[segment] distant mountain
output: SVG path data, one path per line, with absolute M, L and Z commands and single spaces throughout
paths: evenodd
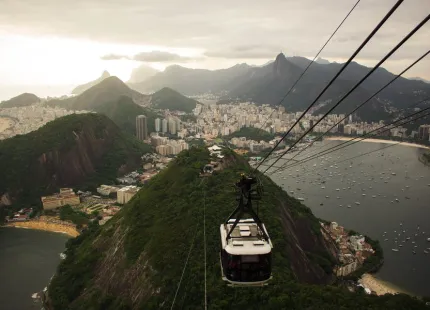
M 214 71 L 203 69 L 193 69 L 182 67 L 178 65 L 169 66 L 162 72 L 157 73 L 152 77 L 141 83 L 129 84 L 133 89 L 143 93 L 150 93 L 155 92 L 165 87 L 168 87 L 176 90 L 185 95 L 200 94 L 211 92 L 216 93 L 223 91 L 234 85 L 239 84 L 242 76 L 253 70 L 253 67 L 246 64 L 240 64 L 227 69 L 215 70 Z
M 25 135 L 20 135 L 0 141 L 0 169 L 2 173 L 0 180 L 0 201 L 21 202 L 40 204 L 40 196 L 53 193 L 61 187 L 95 188 L 96 185 L 107 183 L 113 184 L 118 174 L 127 172 L 140 166 L 140 158 L 143 153 L 150 151 L 150 147 L 140 142 L 128 135 L 123 134 L 115 124 L 105 116 L 94 113 L 74 114 L 59 118 L 48 123 L 39 129 Z
M 418 77 L 414 77 L 410 78 L 410 80 L 414 80 L 421 81 L 426 83 L 430 83 L 430 80 L 428 80 Z
M 191 113 L 196 106 L 199 102 L 193 99 L 184 96 L 178 92 L 168 87 L 164 87 L 164 88 L 154 93 L 151 97 L 151 103 L 153 108 L 162 109 L 176 110 Z
M 101 76 L 97 79 L 82 85 L 80 85 L 73 89 L 71 93 L 77 95 L 78 95 L 82 93 L 88 89 L 99 83 L 105 79 L 111 76 L 108 71 L 104 71 Z
M 49 101 L 52 104 L 56 104 L 72 110 L 95 110 L 95 108 L 107 102 L 113 101 L 124 95 L 129 97 L 139 102 L 146 102 L 149 100 L 149 96 L 141 94 L 138 92 L 130 88 L 118 78 L 114 76 L 112 76 L 103 80 L 97 84 L 91 87 L 78 96 L 63 100 Z
M 151 67 L 144 65 L 142 65 L 137 68 L 133 69 L 131 75 L 130 80 L 126 83 L 139 83 L 143 82 L 154 75 L 159 72 L 159 71 Z
M 229 101 L 250 101 L 260 104 L 278 104 L 289 89 L 302 73 L 304 69 L 312 60 L 302 57 L 286 57 L 280 53 L 273 62 L 261 67 L 253 67 L 243 64 L 226 69 L 213 71 L 198 69 L 189 69 L 177 66 L 170 67 L 144 82 L 139 84 L 139 89 L 161 88 L 165 86 L 171 87 L 182 93 L 189 95 L 210 92 L 220 95 L 223 102 Z M 358 110 L 355 116 L 366 121 L 385 119 L 394 111 L 404 108 L 412 103 L 430 95 L 430 85 L 420 81 L 412 80 L 401 77 L 362 108 Z M 283 103 L 287 110 L 292 112 L 304 110 L 318 95 L 343 65 L 335 62 L 329 63 L 322 59 L 318 59 L 310 68 Z M 352 62 L 320 99 L 315 106 L 313 113 L 323 113 L 329 109 L 363 77 L 371 68 Z M 396 76 L 383 68 L 379 68 L 345 100 L 333 113 L 348 113 Z
M 136 103 L 144 103 L 149 104 L 150 96 L 144 95 L 136 91 L 131 89 L 117 77 L 112 76 L 103 80 L 103 81 L 87 90 L 78 96 L 61 100 L 52 100 L 47 103 L 52 106 L 59 106 L 73 110 L 84 110 L 93 111 L 104 114 L 114 121 L 120 128 L 131 134 L 135 134 L 135 120 L 137 115 L 145 114 L 148 118 L 148 130 L 154 131 L 154 127 L 155 119 L 158 115 L 153 112 L 148 108 L 145 108 Z
M 0 108 L 4 108 L 21 107 L 28 106 L 40 102 L 40 98 L 33 94 L 29 93 L 24 93 L 22 94 L 17 96 L 6 101 L 2 101 L 0 104 Z
M 327 60 L 320 57 L 316 59 L 316 62 L 320 64 L 329 64 L 331 63 Z

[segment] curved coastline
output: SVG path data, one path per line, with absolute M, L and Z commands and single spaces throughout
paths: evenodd
M 76 237 L 80 234 L 74 225 L 67 224 L 53 223 L 43 221 L 33 220 L 23 222 L 13 222 L 5 224 L 3 227 L 13 227 L 18 228 L 31 229 L 47 231 L 66 234 L 72 238 Z
M 414 143 L 406 142 L 402 142 L 391 140 L 378 139 L 372 138 L 368 138 L 370 139 L 365 139 L 359 142 L 381 143 L 392 144 L 397 144 L 405 146 L 420 148 L 426 149 L 430 150 L 430 147 L 427 146 Z M 328 137 L 323 139 L 325 140 L 342 141 L 348 141 L 352 139 L 354 137 L 334 136 L 333 137 Z
M 394 285 L 393 284 L 380 279 L 374 275 L 368 273 L 364 273 L 358 282 L 367 288 L 374 292 L 379 296 L 387 294 L 397 294 L 401 293 L 406 294 L 413 296 L 413 294 L 411 294 Z

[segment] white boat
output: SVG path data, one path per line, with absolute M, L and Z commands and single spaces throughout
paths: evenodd
M 296 198 L 300 201 L 304 201 L 306 199 L 302 198 Z
M 428 238 L 427 241 L 430 242 L 430 238 Z
M 394 201 L 399 202 L 399 199 L 397 198 L 394 199 L 396 200 Z
M 397 252 L 400 250 L 398 249 L 392 249 L 392 251 Z
M 336 191 L 340 191 L 339 187 L 338 189 L 337 187 Z
M 351 205 L 346 206 L 349 208 L 351 208 Z
M 395 176 L 397 174 L 394 172 L 390 173 Z
M 367 195 L 363 193 L 362 196 L 366 196 Z
M 356 205 L 360 205 L 360 202 L 355 202 Z
M 372 198 L 376 198 L 376 195 L 372 195 Z

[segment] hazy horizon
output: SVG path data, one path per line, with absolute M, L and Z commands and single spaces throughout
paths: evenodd
M 31 92 L 22 87 L 28 85 L 41 92 L 40 96 L 45 96 L 48 88 L 57 90 L 69 88 L 98 78 L 104 70 L 126 82 L 130 77 L 132 70 L 144 64 L 160 70 L 172 64 L 193 68 L 220 69 L 230 67 L 238 63 L 261 65 L 273 59 L 281 51 L 287 56 L 302 56 L 312 59 L 343 18 L 356 2 L 356 0 L 304 0 L 300 1 L 284 0 L 271 0 L 250 5 L 247 1 L 239 0 L 232 3 L 225 0 L 203 4 L 195 0 L 183 0 L 180 5 L 175 1 L 147 1 L 127 0 L 119 3 L 97 0 L 75 1 L 73 5 L 63 0 L 30 0 L 18 2 L 3 0 L 0 23 L 0 90 L 8 89 L 8 97 L 12 89 L 21 89 L 15 96 L 22 92 Z M 362 0 L 320 56 L 330 61 L 345 62 L 352 53 L 394 4 L 396 0 Z M 410 0 L 404 2 L 357 57 L 355 61 L 363 65 L 372 66 L 382 57 L 430 12 L 430 0 Z M 430 23 L 419 31 L 396 53 L 382 66 L 394 74 L 398 73 L 427 51 L 430 34 Z M 420 77 L 430 81 L 430 60 L 428 56 L 418 65 L 409 71 L 405 77 Z M 0 95 L 0 100 L 8 99 L 4 91 Z

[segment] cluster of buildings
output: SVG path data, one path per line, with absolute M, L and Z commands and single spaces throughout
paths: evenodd
M 45 210 L 50 210 L 55 209 L 61 207 L 65 205 L 69 205 L 72 206 L 80 204 L 80 197 L 70 188 L 61 188 L 59 193 L 49 196 L 42 196 L 41 199 L 44 211 Z
M 72 111 L 61 108 L 44 106 L 40 104 L 33 105 L 24 107 L 0 108 L 0 140 L 12 137 L 19 134 L 26 134 L 39 128 L 51 121 L 70 114 L 90 113 L 87 111 Z
M 31 212 L 32 214 L 33 208 L 25 208 L 20 210 L 19 211 L 14 213 L 12 217 L 6 216 L 5 218 L 6 222 L 18 222 L 27 221 L 30 217 Z
M 170 115 L 168 117 L 163 119 L 157 118 L 155 120 L 155 130 L 158 134 L 159 132 L 164 133 L 168 133 L 172 135 L 176 135 L 177 133 L 181 132 L 182 127 L 182 123 L 180 119 L 176 116 Z
M 97 188 L 97 192 L 101 195 L 104 196 L 108 196 L 112 198 L 115 198 L 117 203 L 122 205 L 127 203 L 140 189 L 141 188 L 134 185 L 121 186 L 101 185 Z
M 189 149 L 189 145 L 186 141 L 182 140 L 173 140 L 166 137 L 162 137 L 157 134 L 153 134 L 151 137 L 151 145 L 154 146 L 157 153 L 163 156 L 176 155 L 180 153 L 181 151 Z
M 345 276 L 353 272 L 359 268 L 367 258 L 375 253 L 370 244 L 366 242 L 365 237 L 361 235 L 349 235 L 349 232 L 335 222 L 331 222 L 329 225 L 322 223 L 320 224 L 324 230 L 336 244 L 338 249 L 338 258 L 340 265 L 335 267 L 334 272 L 337 276 Z
M 213 138 L 219 136 L 226 136 L 245 127 L 253 127 L 260 128 L 268 132 L 273 134 L 286 132 L 295 122 L 303 112 L 288 113 L 284 107 L 275 108 L 269 105 L 264 105 L 258 106 L 250 102 L 245 103 L 223 104 L 197 105 L 194 113 L 197 117 L 197 122 L 188 130 L 192 134 L 198 134 L 206 138 Z M 352 115 L 343 120 L 346 114 L 330 114 L 311 130 L 316 133 L 323 133 L 330 130 L 331 133 L 336 133 L 348 135 L 362 135 L 374 130 L 378 133 L 377 129 L 383 125 L 382 121 L 369 123 L 365 122 L 357 122 Z M 379 131 L 380 135 L 404 138 L 411 137 L 425 140 L 429 140 L 430 125 L 422 125 L 418 131 L 413 131 L 410 136 L 407 136 L 407 129 L 403 127 L 398 127 Z M 302 119 L 299 124 L 292 129 L 291 136 L 300 134 L 312 127 L 323 115 L 316 115 L 306 114 Z

